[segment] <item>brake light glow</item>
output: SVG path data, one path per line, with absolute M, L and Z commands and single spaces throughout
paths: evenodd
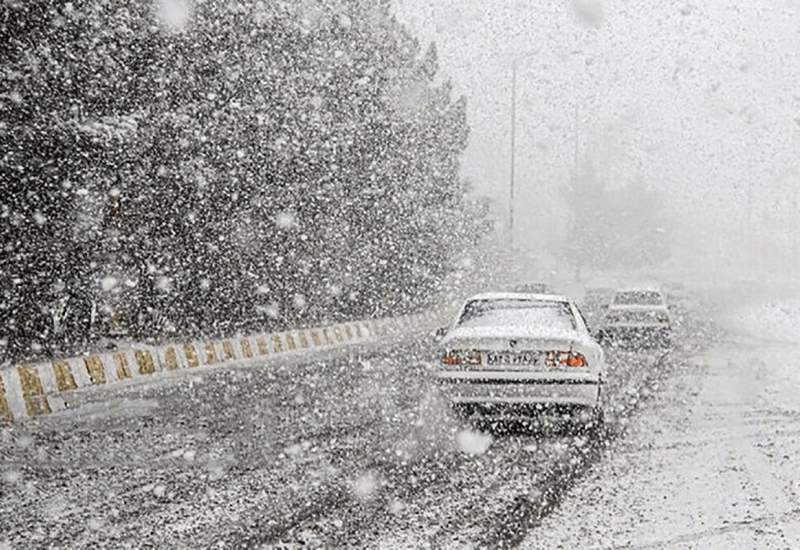
M 443 364 L 450 365 L 456 365 L 460 364 L 460 361 L 458 356 L 450 354 L 445 354 L 447 355 L 444 355 L 442 360 Z
M 585 367 L 589 365 L 584 355 L 579 353 L 567 352 L 560 352 L 559 356 L 560 356 L 559 364 L 563 366 L 574 367 Z
M 462 365 L 481 365 L 481 354 L 479 351 L 471 350 L 468 351 L 464 350 L 449 350 L 442 356 L 442 363 L 449 366 Z

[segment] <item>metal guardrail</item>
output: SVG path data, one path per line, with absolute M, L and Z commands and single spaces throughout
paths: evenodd
M 99 387 L 145 378 L 150 379 L 161 374 L 180 370 L 260 362 L 264 363 L 275 357 L 379 341 L 384 338 L 421 330 L 429 330 L 442 322 L 441 316 L 432 312 L 398 317 L 348 322 L 318 327 L 297 329 L 273 333 L 259 333 L 228 338 L 195 340 L 156 346 L 132 345 L 129 349 L 71 357 L 33 364 L 16 365 L 0 371 L 0 423 L 51 414 L 66 409 L 64 395 L 84 388 Z

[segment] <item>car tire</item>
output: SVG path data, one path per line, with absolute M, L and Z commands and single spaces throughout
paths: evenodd
M 584 423 L 583 422 L 582 430 L 589 435 L 594 436 L 601 432 L 605 424 L 605 418 L 604 409 L 598 405 L 592 409 Z
M 600 405 L 593 407 L 584 409 L 577 417 L 573 417 L 570 429 L 577 433 L 592 435 L 601 430 L 605 422 L 605 418 L 603 409 Z
M 593 411 L 593 417 L 591 422 L 597 427 L 603 426 L 605 422 L 605 415 L 604 410 L 602 406 L 596 406 Z

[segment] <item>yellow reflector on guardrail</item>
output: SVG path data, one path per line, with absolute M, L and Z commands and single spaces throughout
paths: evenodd
M 199 359 L 195 347 L 190 344 L 184 346 L 184 353 L 187 360 L 187 364 L 189 368 L 197 368 L 200 364 Z
M 51 410 L 46 398 L 44 390 L 37 371 L 34 367 L 19 366 L 17 369 L 19 376 L 22 391 L 22 395 L 25 402 L 26 410 L 29 416 L 35 416 L 49 414 Z
M 232 361 L 236 359 L 236 358 L 233 346 L 231 342 L 227 340 L 222 341 L 222 345 L 225 361 Z
M 105 384 L 107 380 L 104 366 L 101 359 L 96 356 L 91 356 L 87 357 L 84 357 L 83 360 L 91 381 L 93 385 Z
M 254 356 L 252 348 L 249 340 L 245 338 L 240 340 L 240 345 L 242 353 L 245 358 L 250 359 Z
M 214 344 L 213 342 L 209 342 L 205 344 L 206 360 L 206 364 L 210 365 L 214 364 L 218 361 Z
M 165 350 L 164 355 L 165 365 L 167 370 L 177 370 L 179 367 L 176 350 L 172 347 L 170 347 Z
M 149 375 L 155 373 L 155 365 L 152 356 L 149 351 L 142 351 L 138 350 L 134 352 L 136 361 L 139 367 L 139 373 L 143 375 Z
M 260 355 L 264 356 L 269 354 L 269 349 L 267 340 L 263 337 L 259 336 L 256 340 L 257 347 Z
M 127 357 L 125 353 L 121 352 L 113 353 L 113 360 L 115 364 L 115 368 L 116 374 L 118 380 L 130 379 L 132 376 L 129 366 Z
M 77 389 L 77 385 L 68 363 L 64 362 L 52 362 L 52 368 L 58 391 L 68 391 Z
M 10 407 L 6 398 L 6 394 L 4 385 L 2 377 L 0 377 L 0 418 L 3 418 L 9 422 L 13 421 L 13 415 L 10 409 Z

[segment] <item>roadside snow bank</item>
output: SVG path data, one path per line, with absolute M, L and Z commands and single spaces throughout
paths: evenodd
M 775 342 L 779 341 L 783 343 L 800 345 L 800 299 L 792 300 L 776 300 L 757 305 L 750 305 L 724 315 L 720 320 L 723 327 L 738 335 L 746 335 L 751 337 Z
M 728 339 L 707 355 L 706 360 L 710 365 L 719 364 L 724 369 L 745 362 L 760 382 L 749 389 L 758 397 L 764 408 L 786 411 L 798 411 L 797 394 L 800 389 L 800 315 L 800 298 L 793 296 L 768 298 L 748 303 L 740 303 L 737 308 L 724 312 L 717 321 L 727 330 Z

